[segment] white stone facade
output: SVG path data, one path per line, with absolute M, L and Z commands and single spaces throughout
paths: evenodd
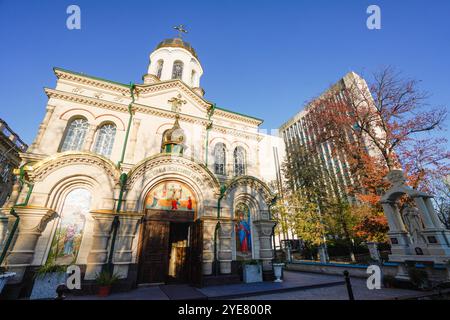
M 244 202 L 251 210 L 252 257 L 263 261 L 264 270 L 269 270 L 272 257 L 271 235 L 274 223 L 269 213 L 273 194 L 265 183 L 275 179 L 275 158 L 282 159 L 284 152 L 284 142 L 279 138 L 258 132 L 262 120 L 223 109 L 206 100 L 200 87 L 200 80 L 203 70 L 193 50 L 168 45 L 155 50 L 151 55 L 151 62 L 143 84 L 136 84 L 132 91 L 128 85 L 57 68 L 53 69 L 58 80 L 55 89 L 44 88 L 48 97 L 47 110 L 34 142 L 27 152 L 22 154 L 24 177 L 31 185 L 17 186 L 9 202 L 1 211 L 11 224 L 16 220 L 10 213 L 12 207 L 21 219 L 5 263 L 17 274 L 15 282 L 20 283 L 28 267 L 43 265 L 47 261 L 52 241 L 61 219 L 60 213 L 67 195 L 78 188 L 83 188 L 91 193 L 90 210 L 85 222 L 79 251 L 75 263 L 86 267 L 84 280 L 92 280 L 107 262 L 111 241 L 111 225 L 121 197 L 120 222 L 113 258 L 115 269 L 124 278 L 129 277 L 129 266 L 138 264 L 141 232 L 141 219 L 145 213 L 145 200 L 149 191 L 161 181 L 175 180 L 191 188 L 198 202 L 194 218 L 203 220 L 203 275 L 212 274 L 214 227 L 221 220 L 218 253 L 221 273 L 230 273 L 231 262 L 235 257 L 235 220 L 234 209 L 238 202 Z M 161 149 L 164 131 L 173 127 L 176 116 L 186 137 L 185 148 L 182 156 L 163 153 Z M 75 150 L 64 151 L 63 146 L 69 135 L 69 127 L 74 119 L 82 119 L 87 127 L 84 133 L 82 144 Z M 100 144 L 100 130 L 105 123 L 115 127 L 115 136 L 108 155 L 98 154 L 96 147 Z M 214 148 L 217 143 L 223 143 L 226 150 L 225 174 L 215 174 Z M 237 177 L 234 163 L 234 149 L 243 148 L 245 156 L 245 173 Z M 175 61 L 182 61 L 184 65 L 181 79 L 172 79 L 172 66 Z M 125 173 L 128 178 L 121 194 L 120 176 Z M 182 102 L 178 111 L 169 100 L 174 98 Z M 165 60 L 159 79 L 157 63 Z M 218 199 L 221 209 L 218 217 Z

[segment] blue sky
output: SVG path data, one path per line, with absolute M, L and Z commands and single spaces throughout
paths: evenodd
M 196 50 L 204 70 L 201 84 L 206 91 L 206 98 L 223 107 L 264 119 L 263 128 L 276 128 L 302 108 L 304 102 L 317 95 L 348 72 L 352 70 L 367 76 L 378 68 L 388 65 L 395 66 L 407 76 L 422 80 L 422 88 L 430 92 L 432 96 L 429 101 L 431 105 L 450 105 L 450 1 L 424 1 L 414 0 L 378 1 L 350 0 L 334 1 L 315 0 L 303 1 L 249 1 L 179 0 L 165 1 L 62 1 L 20 1 L 0 0 L 0 94 L 2 101 L 0 116 L 28 143 L 32 142 L 44 114 L 47 98 L 43 91 L 43 87 L 54 87 L 56 79 L 51 68 L 56 66 L 125 83 L 134 82 L 139 83 L 147 68 L 149 54 L 161 40 L 175 36 L 173 25 L 184 23 L 190 31 L 186 38 Z M 366 26 L 366 8 L 371 4 L 380 5 L 382 12 L 382 30 L 368 30 Z M 66 25 L 66 9 L 72 3 L 81 7 L 81 30 L 67 30 Z

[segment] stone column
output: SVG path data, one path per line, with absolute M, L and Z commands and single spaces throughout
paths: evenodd
M 410 244 L 411 242 L 403 222 L 401 218 L 397 208 L 395 202 L 389 201 L 385 201 L 381 203 L 386 217 L 388 221 L 389 229 L 388 235 L 389 235 L 391 243 L 392 259 L 396 255 L 402 255 L 410 253 Z
M 47 105 L 45 117 L 39 127 L 38 132 L 34 141 L 30 147 L 28 151 L 32 153 L 38 151 L 40 143 L 47 128 L 51 118 L 54 112 L 55 106 L 49 105 Z
M 395 202 L 382 202 L 382 206 L 386 216 L 388 220 L 388 223 L 391 231 L 397 232 L 398 231 L 402 232 L 407 231 L 396 206 Z
M 95 134 L 97 128 L 96 125 L 90 124 L 89 123 L 89 128 L 87 132 L 83 149 L 85 151 L 91 151 L 91 149 L 93 142 Z
M 233 221 L 221 221 L 221 227 L 219 233 L 219 250 L 220 272 L 222 274 L 231 274 L 232 250 L 232 233 L 234 224 Z
M 439 219 L 434 209 L 434 207 L 430 198 L 424 198 L 424 201 L 427 208 L 432 221 L 436 229 L 437 228 L 444 228 L 443 224 L 442 223 Z
M 106 213 L 102 213 L 93 211 L 91 213 L 94 220 L 94 225 L 92 237 L 92 245 L 89 253 L 87 259 L 86 272 L 85 276 L 85 280 L 94 280 L 97 274 L 97 273 L 101 272 L 102 266 L 107 263 L 109 247 L 110 233 L 113 220 L 115 214 L 111 212 Z
M 133 263 L 133 253 L 132 248 L 134 239 L 135 239 L 138 228 L 138 224 L 144 214 L 139 213 L 120 213 L 120 226 L 117 235 L 115 247 L 114 252 L 113 262 L 115 266 L 114 271 L 119 274 L 121 278 L 127 278 L 128 274 L 129 265 Z
M 367 244 L 369 251 L 371 259 L 377 262 L 380 262 L 381 260 L 380 254 L 378 248 L 378 243 L 374 242 L 367 242 Z
M 20 219 L 17 231 L 16 230 L 15 240 L 9 249 L 10 251 L 6 261 L 9 271 L 16 272 L 16 275 L 10 283 L 20 283 L 22 279 L 27 266 L 30 266 L 33 259 L 37 242 L 48 222 L 58 215 L 54 210 L 48 208 L 34 207 L 19 207 L 14 209 Z M 11 216 L 13 221 L 16 218 Z
M 391 261 L 395 261 L 395 256 L 400 255 L 411 254 L 411 249 L 410 247 L 411 241 L 406 230 L 405 225 L 400 217 L 400 214 L 394 202 L 390 201 L 386 201 L 381 203 L 382 206 L 389 225 L 389 230 L 388 234 L 391 244 L 391 249 L 392 255 L 389 256 Z
M 214 234 L 217 221 L 216 219 L 209 219 L 203 221 L 203 275 L 212 275 L 212 266 L 214 258 Z
M 276 222 L 268 220 L 266 221 L 260 220 L 258 221 L 254 221 L 254 225 L 257 230 L 259 237 L 260 248 L 259 249 L 260 259 L 262 262 L 263 268 L 263 272 L 271 272 L 272 270 L 273 249 L 271 240 L 272 230 Z
M 424 223 L 425 227 L 425 229 L 430 229 L 435 227 L 433 222 L 429 214 L 428 209 L 422 197 L 414 197 L 414 200 L 418 208 Z
M 134 119 L 133 121 L 133 125 L 128 146 L 127 154 L 126 156 L 127 162 L 132 163 L 133 161 L 137 139 L 138 132 L 140 127 L 141 119 Z

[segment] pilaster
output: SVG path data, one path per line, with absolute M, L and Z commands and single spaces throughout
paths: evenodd
M 15 239 L 6 260 L 9 271 L 16 272 L 16 275 L 12 281 L 12 283 L 16 283 L 21 282 L 26 268 L 31 265 L 35 251 L 37 242 L 48 222 L 57 216 L 56 212 L 52 209 L 40 207 L 17 207 L 14 212 L 20 217 L 18 228 L 16 232 Z M 16 218 L 11 216 L 11 220 Z
M 221 221 L 221 227 L 219 231 L 219 250 L 220 272 L 222 274 L 231 274 L 232 249 L 232 233 L 234 225 L 232 221 Z
M 203 222 L 203 275 L 212 275 L 212 266 L 214 259 L 214 234 L 217 222 L 217 219 L 205 219 Z
M 276 222 L 270 220 L 266 221 L 261 220 L 252 222 L 257 230 L 259 237 L 260 246 L 259 251 L 260 259 L 262 262 L 263 267 L 263 271 L 271 271 L 272 267 L 271 265 L 273 257 L 273 251 L 271 239 L 273 227 L 275 226 Z
M 28 151 L 29 152 L 34 152 L 38 150 L 44 134 L 47 128 L 55 109 L 55 106 L 51 105 L 47 105 L 45 117 L 39 127 L 38 132 L 34 141 L 30 147 Z
M 102 212 L 93 211 L 91 214 L 94 220 L 94 224 L 92 237 L 93 239 L 91 248 L 87 258 L 86 272 L 85 276 L 85 280 L 94 280 L 96 276 L 102 269 L 103 265 L 107 262 L 108 256 L 108 247 L 111 234 L 110 232 L 115 213 L 111 212 Z

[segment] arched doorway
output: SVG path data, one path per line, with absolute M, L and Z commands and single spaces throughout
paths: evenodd
M 141 235 L 138 283 L 166 283 L 193 282 L 195 270 L 199 269 L 198 262 L 193 263 L 198 255 L 198 248 L 201 226 L 195 222 L 197 205 L 197 199 L 191 188 L 178 180 L 167 180 L 159 183 L 148 192 L 145 201 L 145 215 L 143 221 Z M 196 264 L 196 268 L 190 268 Z

